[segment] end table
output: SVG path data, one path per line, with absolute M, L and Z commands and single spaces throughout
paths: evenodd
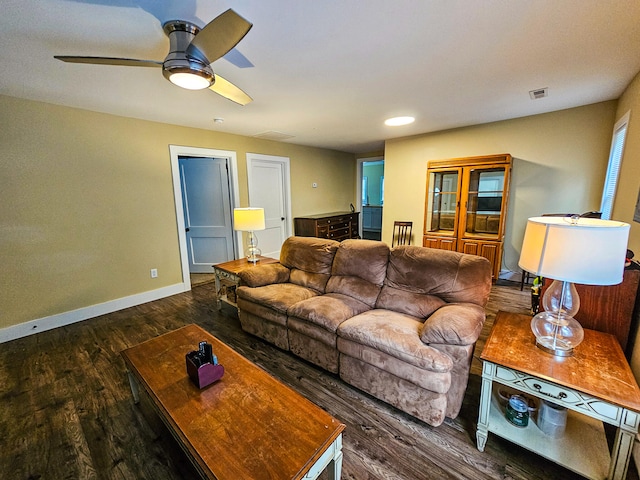
M 259 256 L 260 261 L 255 264 L 249 261 L 245 258 L 238 259 L 213 265 L 215 276 L 215 286 L 217 309 L 220 310 L 223 301 L 232 306 L 237 307 L 237 303 L 233 300 L 229 299 L 227 295 L 222 293 L 222 282 L 231 284 L 234 288 L 238 286 L 240 280 L 238 274 L 242 271 L 248 268 L 254 268 L 261 265 L 277 263 L 279 260 L 269 257 Z
M 640 390 L 619 344 L 613 335 L 586 329 L 583 342 L 577 346 L 572 357 L 554 357 L 535 346 L 535 340 L 530 328 L 531 316 L 498 311 L 494 325 L 481 355 L 483 362 L 482 384 L 477 432 L 477 448 L 483 452 L 490 431 L 590 479 L 599 480 L 622 480 L 626 477 L 634 440 L 640 423 Z M 545 435 L 532 420 L 527 427 L 516 427 L 507 421 L 497 398 L 500 384 L 533 397 L 546 400 L 567 408 L 569 412 L 564 436 L 557 438 Z M 609 452 L 602 421 L 617 427 L 613 449 Z

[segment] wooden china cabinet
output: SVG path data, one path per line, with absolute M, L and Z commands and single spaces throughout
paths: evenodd
M 489 259 L 493 266 L 493 281 L 497 280 L 501 268 L 512 159 L 510 154 L 495 155 L 432 161 L 428 162 L 423 246 L 460 252 L 482 256 Z

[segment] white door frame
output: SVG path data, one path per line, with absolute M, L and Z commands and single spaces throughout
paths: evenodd
M 240 204 L 239 197 L 237 155 L 235 151 L 230 151 L 174 145 L 169 145 L 176 215 L 179 244 L 184 291 L 187 291 L 191 289 L 187 243 L 184 219 L 184 207 L 182 197 L 182 190 L 181 179 L 178 160 L 180 156 L 189 157 L 204 157 L 223 158 L 227 159 L 229 167 L 231 206 L 231 210 Z M 242 243 L 241 238 L 241 232 L 236 232 L 234 239 L 234 246 L 237 252 Z
M 293 221 L 291 211 L 291 193 L 290 170 L 290 158 L 286 157 L 252 153 L 247 153 L 246 156 L 247 170 L 248 192 L 250 192 L 253 182 L 258 182 L 260 179 L 254 179 L 253 172 L 251 166 L 252 160 L 258 160 L 272 162 L 277 162 L 283 164 L 284 177 L 285 199 L 284 198 L 285 205 L 286 216 L 285 229 L 285 239 L 292 235 L 293 227 Z M 251 200 L 249 197 L 249 206 L 251 206 Z
M 368 162 L 384 161 L 384 155 L 379 157 L 359 158 L 356 159 L 357 163 L 356 186 L 356 211 L 360 212 L 359 233 L 360 237 L 363 238 L 363 217 L 362 192 L 363 170 L 363 163 Z M 383 213 L 384 215 L 384 208 Z

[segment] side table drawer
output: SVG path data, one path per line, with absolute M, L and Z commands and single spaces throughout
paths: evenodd
M 567 388 L 515 370 L 496 365 L 495 378 L 499 382 L 513 387 L 525 393 L 529 393 L 537 397 L 557 404 L 619 426 L 630 421 L 624 418 L 625 409 L 578 391 Z

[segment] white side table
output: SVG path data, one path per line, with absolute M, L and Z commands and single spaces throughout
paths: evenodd
M 222 291 L 222 286 L 223 282 L 230 284 L 237 287 L 240 280 L 238 274 L 245 269 L 267 264 L 278 263 L 278 260 L 268 257 L 259 256 L 260 260 L 255 264 L 249 262 L 244 258 L 221 263 L 213 265 L 215 276 L 215 287 L 217 307 L 220 311 L 223 302 L 237 308 L 237 303 L 229 298 Z
M 590 479 L 599 480 L 622 480 L 626 478 L 634 440 L 640 423 L 640 391 L 620 346 L 613 335 L 585 329 L 585 339 L 576 349 L 572 357 L 559 358 L 544 352 L 535 346 L 535 340 L 530 329 L 530 316 L 499 312 L 492 330 L 481 356 L 483 363 L 482 385 L 477 432 L 477 447 L 483 452 L 490 431 Z M 561 438 L 546 436 L 531 419 L 527 428 L 517 427 L 508 422 L 497 399 L 497 390 L 501 384 L 522 392 L 528 396 L 550 401 L 569 409 L 566 430 Z M 609 451 L 602 422 L 614 425 L 617 429 L 613 449 Z

